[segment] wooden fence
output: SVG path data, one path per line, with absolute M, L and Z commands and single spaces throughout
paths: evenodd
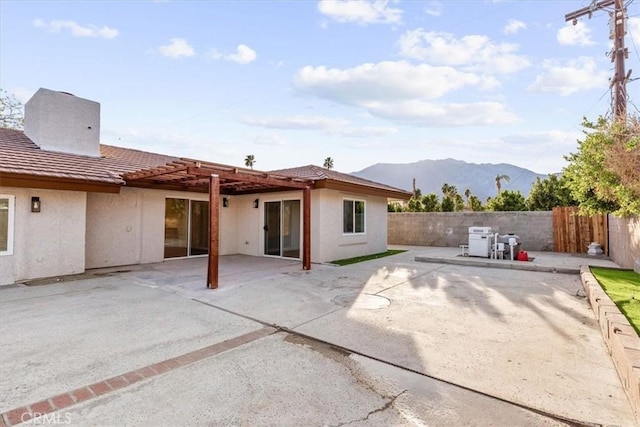
M 591 216 L 578 216 L 578 207 L 557 207 L 553 209 L 553 224 L 554 248 L 556 252 L 577 253 L 587 253 L 589 246 L 592 242 L 596 242 L 600 244 L 604 253 L 608 255 L 608 235 L 606 214 L 599 214 Z

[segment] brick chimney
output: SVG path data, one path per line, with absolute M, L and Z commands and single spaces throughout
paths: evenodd
M 72 94 L 40 88 L 25 105 L 24 128 L 24 133 L 43 150 L 84 155 L 96 157 L 100 157 L 100 103 L 77 97 Z

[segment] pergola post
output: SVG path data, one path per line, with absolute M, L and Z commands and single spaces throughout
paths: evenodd
M 311 188 L 308 186 L 303 189 L 303 254 L 302 261 L 304 270 L 311 270 Z
M 211 174 L 209 181 L 209 226 L 208 263 L 207 286 L 210 290 L 218 288 L 219 270 L 219 225 L 220 209 L 219 205 L 220 189 L 220 182 L 218 174 Z

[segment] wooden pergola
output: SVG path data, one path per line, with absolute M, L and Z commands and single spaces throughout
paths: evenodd
M 312 180 L 268 173 L 182 158 L 165 165 L 124 174 L 123 178 L 128 186 L 146 188 L 209 193 L 209 237 L 207 287 L 213 289 L 218 287 L 220 216 L 220 195 L 238 195 L 282 191 L 299 190 L 303 191 L 303 239 L 302 266 L 306 271 L 311 268 L 310 238 L 311 234 L 311 190 L 316 182 Z

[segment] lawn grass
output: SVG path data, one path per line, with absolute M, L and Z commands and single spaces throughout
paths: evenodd
M 404 252 L 407 250 L 387 250 L 386 252 L 369 255 L 339 260 L 331 261 L 332 264 L 336 264 L 341 266 L 353 264 L 374 259 L 382 258 Z
M 632 270 L 626 270 L 596 267 L 591 267 L 590 270 L 605 291 L 624 315 L 625 315 L 636 332 L 640 335 L 640 274 L 636 273 Z

